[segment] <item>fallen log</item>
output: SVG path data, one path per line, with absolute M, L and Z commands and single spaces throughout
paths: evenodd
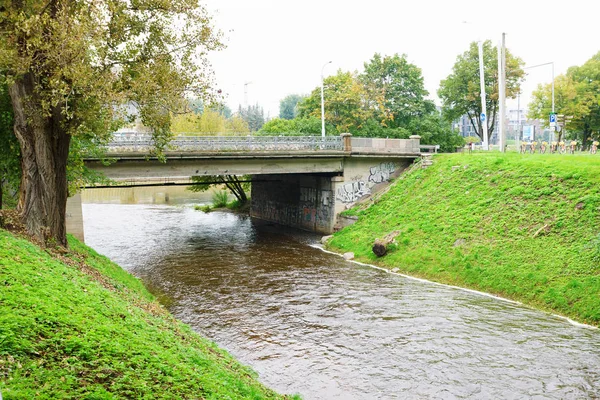
M 394 240 L 402 231 L 393 231 L 387 235 L 382 239 L 376 239 L 372 247 L 373 253 L 378 257 L 382 257 L 387 253 L 389 244 L 394 242 Z

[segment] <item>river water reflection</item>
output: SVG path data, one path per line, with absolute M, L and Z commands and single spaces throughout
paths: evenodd
M 84 204 L 85 234 L 88 244 L 140 277 L 162 300 L 175 316 L 228 350 L 242 362 L 252 366 L 265 384 L 283 393 L 301 393 L 305 399 L 504 398 L 600 398 L 600 331 L 574 326 L 559 318 L 514 304 L 456 289 L 413 280 L 354 264 L 309 246 L 318 238 L 308 234 L 288 232 L 271 226 L 253 223 L 249 218 L 221 212 L 201 213 L 190 206 L 98 204 Z

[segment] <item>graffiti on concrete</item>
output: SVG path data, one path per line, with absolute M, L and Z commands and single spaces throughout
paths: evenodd
M 370 170 L 369 182 L 378 183 L 384 182 L 389 180 L 391 174 L 395 172 L 396 167 L 393 162 L 388 162 L 386 163 L 382 163 L 377 166 L 371 167 Z
M 337 189 L 336 199 L 344 203 L 352 203 L 357 201 L 362 197 L 371 193 L 365 182 L 360 181 L 358 182 L 353 182 L 345 184 Z
M 301 187 L 300 190 L 300 201 L 303 202 L 308 202 L 312 203 L 315 201 L 316 197 L 316 190 L 315 188 L 305 187 Z
M 332 196 L 332 191 L 328 190 L 322 190 L 321 193 L 321 204 L 325 206 L 329 206 L 331 204 Z

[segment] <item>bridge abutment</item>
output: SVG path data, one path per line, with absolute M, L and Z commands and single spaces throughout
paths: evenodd
M 400 175 L 403 170 L 410 165 L 412 159 L 400 158 L 396 159 L 373 157 L 356 158 L 349 157 L 344 160 L 342 174 L 284 174 L 254 175 L 252 180 L 252 200 L 251 215 L 257 218 L 288 226 L 330 235 L 335 229 L 338 214 L 387 186 L 392 179 Z
M 81 193 L 78 193 L 73 196 L 67 199 L 66 214 L 66 229 L 68 234 L 71 234 L 84 243 L 84 230 L 83 219 L 82 204 Z

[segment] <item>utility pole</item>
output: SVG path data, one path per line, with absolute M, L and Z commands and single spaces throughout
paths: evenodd
M 500 150 L 501 152 L 505 152 L 506 142 L 506 128 L 505 124 L 506 104 L 506 62 L 505 33 L 502 33 L 502 38 L 501 43 L 498 47 L 498 81 L 499 103 L 499 122 L 498 127 Z
M 484 74 L 483 51 L 483 42 L 479 40 L 478 44 L 479 62 L 480 81 L 481 103 L 481 109 L 480 122 L 482 129 L 483 140 L 482 144 L 483 146 L 483 150 L 488 150 L 489 148 L 488 138 L 487 117 L 486 103 L 485 80 Z

